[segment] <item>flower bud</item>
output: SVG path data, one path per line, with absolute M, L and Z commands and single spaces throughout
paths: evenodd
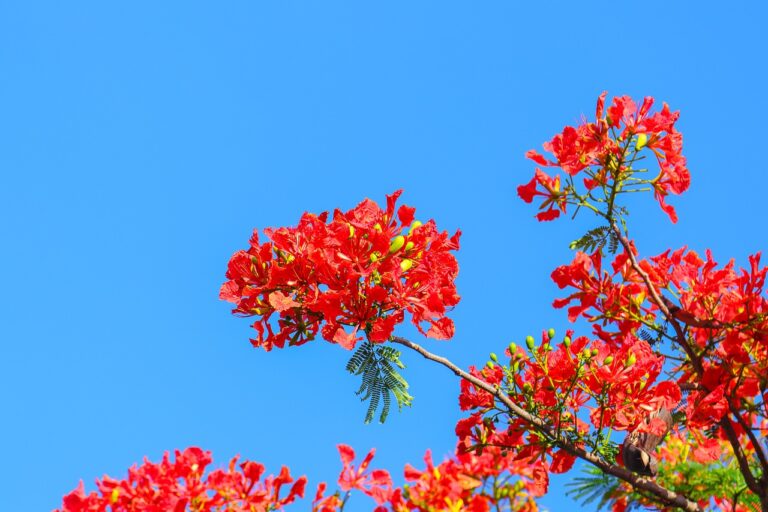
M 508 349 L 510 353 L 511 356 L 514 357 L 517 351 L 517 346 L 514 342 L 510 342 L 509 346 L 508 344 Z
M 374 226 L 374 230 L 378 232 L 382 232 L 382 227 L 380 223 L 376 223 Z
M 492 361 L 487 361 L 486 365 L 489 369 L 493 369 L 494 367 L 494 362 Z
M 490 359 L 495 362 L 498 362 L 498 358 L 496 354 L 492 352 L 490 354 Z
M 637 359 L 635 354 L 631 352 L 625 363 L 625 367 L 629 367 L 635 364 Z
M 526 382 L 523 387 L 523 391 L 527 394 L 529 394 L 531 393 L 533 389 L 531 384 L 528 382 Z
M 371 262 L 375 263 L 376 262 L 377 262 L 379 258 L 378 257 L 376 254 L 377 253 L 371 253 L 369 258 Z
M 348 225 L 349 231 L 349 238 L 351 238 L 354 236 L 355 232 L 355 227 L 350 224 Z
M 403 259 L 400 263 L 400 267 L 403 272 L 407 271 L 411 268 L 413 264 L 413 260 L 409 259 Z
M 554 338 L 556 333 L 554 328 L 549 328 L 551 329 L 548 329 L 547 335 L 550 340 Z
M 118 487 L 116 487 L 112 490 L 110 498 L 110 503 L 113 504 L 117 502 L 119 497 L 120 492 Z
M 614 359 L 615 358 L 611 355 L 609 355 L 603 361 L 605 365 L 608 365 L 612 363 Z
M 529 350 L 533 350 L 535 347 L 535 340 L 532 335 L 531 337 L 530 335 L 526 337 L 525 342 Z
M 414 220 L 411 225 L 410 228 L 410 232 L 411 234 L 418 228 L 424 224 L 422 222 L 418 220 Z
M 635 147 L 636 151 L 638 151 L 645 147 L 648 141 L 648 137 L 646 133 L 642 133 L 638 134 L 636 143 Z
M 389 248 L 389 253 L 392 254 L 396 252 L 402 248 L 405 243 L 405 237 L 401 235 L 397 235 L 392 241 Z
M 591 353 L 591 354 L 593 357 L 598 355 L 599 352 L 597 348 L 592 348 Z
M 405 251 L 409 251 L 414 248 L 414 244 L 412 241 L 408 241 L 405 246 Z
M 563 341 L 563 345 L 564 344 L 566 348 L 569 348 L 571 344 L 571 338 L 568 336 L 566 336 Z

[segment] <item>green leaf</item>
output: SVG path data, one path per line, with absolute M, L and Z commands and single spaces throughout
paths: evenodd
M 570 245 L 571 250 L 580 250 L 584 252 L 591 253 L 597 250 L 601 250 L 607 246 L 607 250 L 614 255 L 617 252 L 620 240 L 618 236 L 610 226 L 599 226 L 588 231 L 581 237 L 573 241 Z
M 355 393 L 361 397 L 361 401 L 369 401 L 365 417 L 365 423 L 371 423 L 380 405 L 382 409 L 378 420 L 383 424 L 390 413 L 393 395 L 400 411 L 403 406 L 411 406 L 413 398 L 407 391 L 409 386 L 405 379 L 400 375 L 397 369 L 404 369 L 405 365 L 400 360 L 401 352 L 390 346 L 375 344 L 365 341 L 357 349 L 350 359 L 346 366 L 347 371 L 354 375 L 361 375 L 361 385 Z

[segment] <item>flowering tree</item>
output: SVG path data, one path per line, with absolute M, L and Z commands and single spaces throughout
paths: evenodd
M 565 292 L 552 306 L 566 309 L 570 322 L 585 317 L 593 332 L 577 335 L 572 329 L 559 338 L 552 328 L 505 347 L 482 366 L 464 370 L 413 341 L 397 336 L 394 329 L 408 317 L 426 338 L 450 339 L 455 329 L 448 312 L 460 301 L 455 286 L 460 233 L 441 232 L 434 221 L 419 222 L 412 207 L 396 204 L 401 192 L 388 195 L 384 209 L 367 199 L 349 211 L 303 215 L 297 226 L 264 230 L 265 242 L 255 230 L 247 249 L 236 252 L 230 261 L 220 297 L 235 304 L 234 313 L 255 318 L 252 344 L 265 350 L 300 345 L 322 338 L 352 352 L 346 369 L 362 379 L 358 393 L 369 402 L 364 421 L 385 420 L 393 402 L 400 407 L 411 403 L 400 357 L 403 347 L 451 370 L 461 379 L 460 406 L 467 415 L 456 424 L 457 444 L 454 456 L 436 465 L 427 451 L 423 469 L 405 467 L 405 486 L 396 489 L 387 470 L 371 469 L 373 450 L 356 466 L 353 448 L 339 444 L 342 468 L 335 493 L 318 484 L 312 511 L 342 511 L 354 488 L 373 498 L 377 511 L 537 510 L 535 498 L 546 493 L 550 474 L 569 472 L 578 458 L 592 468 L 572 480 L 573 497 L 618 511 L 641 505 L 658 509 L 768 511 L 768 299 L 764 290 L 768 267 L 760 267 L 760 254 L 750 256 L 747 269 L 718 265 L 709 250 L 703 257 L 684 247 L 647 258 L 630 236 L 623 196 L 650 191 L 673 223 L 678 217 L 667 199 L 688 189 L 690 178 L 682 152 L 682 135 L 674 128 L 679 115 L 666 105 L 654 112 L 652 98 L 645 98 L 639 106 L 628 97 L 616 97 L 606 109 L 604 93 L 598 100 L 595 119 L 563 130 L 543 146 L 551 157 L 530 150 L 526 156 L 538 165 L 531 181 L 517 188 L 525 203 L 539 202 L 539 221 L 552 221 L 570 210 L 592 212 L 597 225 L 573 241 L 574 260 L 553 270 L 552 279 Z M 231 461 L 228 470 L 203 471 L 211 461 L 209 454 L 193 447 L 155 464 L 147 461 L 120 481 L 106 478 L 98 483 L 98 492 L 86 494 L 81 486 L 64 499 L 62 511 L 148 510 L 278 510 L 304 495 L 306 478 L 292 479 L 287 469 L 263 479 L 264 468 L 256 463 Z

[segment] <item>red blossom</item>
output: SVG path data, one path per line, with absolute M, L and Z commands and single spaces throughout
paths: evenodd
M 355 455 L 354 451 L 349 445 L 339 444 L 338 448 L 343 464 L 343 468 L 338 480 L 341 491 L 348 491 L 352 489 L 357 489 L 371 497 L 380 505 L 388 500 L 392 492 L 392 481 L 389 473 L 385 470 L 376 470 L 366 471 L 375 453 L 375 449 L 371 450 L 357 468 L 352 465 Z

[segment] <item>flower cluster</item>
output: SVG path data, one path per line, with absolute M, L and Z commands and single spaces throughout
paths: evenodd
M 547 482 L 542 481 L 537 466 L 504 453 L 500 449 L 492 447 L 479 454 L 463 451 L 460 447 L 454 456 L 437 465 L 433 463 L 430 451 L 424 456 L 425 470 L 419 470 L 410 465 L 405 467 L 405 478 L 408 483 L 401 489 L 396 489 L 390 501 L 393 512 L 427 512 L 436 510 L 482 512 L 493 510 L 507 510 L 525 512 L 534 512 L 539 510 L 533 498 L 545 494 Z
M 546 473 L 536 464 L 532 465 L 494 447 L 488 448 L 480 455 L 458 448 L 456 454 L 435 466 L 429 450 L 424 457 L 426 468 L 420 471 L 407 463 L 404 473 L 406 484 L 401 488 L 393 488 L 390 475 L 387 471 L 378 469 L 368 470 L 375 451 L 370 451 L 357 468 L 353 464 L 355 453 L 349 446 L 339 445 L 343 468 L 338 480 L 339 490 L 347 493 L 356 489 L 373 498 L 377 505 L 374 512 L 431 512 L 435 510 L 485 512 L 492 510 L 505 510 L 525 512 L 534 512 L 538 510 L 534 498 L 545 494 L 547 484 Z M 327 486 L 320 483 L 313 505 L 313 512 L 336 512 L 342 509 L 346 499 L 341 499 L 339 492 L 325 496 Z
M 652 431 L 663 426 L 644 422 L 651 412 L 664 408 L 672 411 L 681 401 L 681 392 L 676 383 L 667 381 L 656 382 L 662 372 L 663 358 L 655 354 L 644 340 L 627 338 L 622 344 L 610 344 L 599 339 L 591 341 L 584 336 L 573 339 L 573 331 L 568 331 L 561 343 L 555 344 L 553 330 L 544 331 L 539 345 L 532 336 L 526 338 L 527 351 L 512 342 L 506 351 L 509 362 L 505 364 L 493 353 L 488 364 L 480 370 L 471 368 L 473 375 L 504 392 L 514 404 L 518 404 L 541 421 L 539 431 L 548 431 L 547 436 L 541 437 L 531 425 L 519 418 L 499 415 L 507 409 L 496 397 L 467 381 L 462 381 L 459 402 L 461 409 L 473 413 L 457 423 L 456 432 L 467 451 L 493 445 L 514 452 L 517 459 L 525 459 L 537 465 L 543 479 L 548 472 L 561 473 L 568 471 L 575 461 L 574 455 L 545 440 L 553 434 L 575 446 L 588 446 L 595 450 L 605 448 L 601 443 L 609 431 Z
M 765 283 L 768 267 L 760 267 L 760 254 L 749 256 L 750 268 L 737 270 L 732 261 L 720 268 L 708 250 L 704 260 L 694 251 L 684 248 L 639 261 L 637 267 L 655 290 L 667 290 L 661 300 L 686 336 L 685 342 L 700 360 L 701 371 L 697 372 L 690 361 L 678 370 L 678 379 L 681 384 L 697 384 L 689 397 L 686 413 L 689 427 L 705 428 L 719 421 L 728 409 L 728 400 L 741 401 L 763 400 L 768 383 L 768 299 L 765 292 Z M 574 289 L 570 296 L 554 301 L 555 308 L 570 305 L 568 312 L 571 322 L 581 315 L 592 321 L 596 333 L 609 345 L 622 344 L 641 329 L 662 338 L 666 336 L 665 319 L 660 317 L 660 305 L 654 303 L 642 275 L 633 267 L 625 250 L 613 260 L 610 271 L 603 268 L 599 251 L 589 256 L 579 251 L 570 264 L 556 268 L 551 277 L 560 288 Z M 764 417 L 765 411 L 756 410 Z
M 606 92 L 598 98 L 595 121 L 583 123 L 576 127 L 568 126 L 543 146 L 555 158 L 551 161 L 532 149 L 525 156 L 542 166 L 559 168 L 566 173 L 562 184 L 560 174 L 552 177 L 537 167 L 531 182 L 518 187 L 518 194 L 525 202 L 531 203 L 537 195 L 543 198 L 537 218 L 541 221 L 553 220 L 566 211 L 567 205 L 587 206 L 597 211 L 597 203 L 604 203 L 608 209 L 600 213 L 612 218 L 616 194 L 633 191 L 652 190 L 661 207 L 674 223 L 678 220 L 674 208 L 666 203 L 667 194 L 680 194 L 688 188 L 691 179 L 682 153 L 682 135 L 674 128 L 680 112 L 672 112 L 665 103 L 660 111 L 650 114 L 654 99 L 646 96 L 639 108 L 629 96 L 616 97 L 606 112 L 605 105 Z M 658 173 L 652 178 L 643 177 L 650 169 L 634 167 L 651 153 L 658 164 Z M 585 190 L 580 192 L 573 179 L 581 172 Z M 603 195 L 595 195 L 598 190 Z
M 447 339 L 453 336 L 454 324 L 445 314 L 460 301 L 454 283 L 459 267 L 452 252 L 459 248 L 460 231 L 449 237 L 446 232 L 439 232 L 433 220 L 423 223 L 414 219 L 415 209 L 404 205 L 395 209 L 399 191 L 388 197 L 385 211 L 368 198 L 347 212 L 335 211 L 329 222 L 327 213 L 316 215 L 305 213 L 296 227 L 263 230 L 269 241 L 261 244 L 257 230 L 252 236 L 248 250 L 241 250 L 232 255 L 220 294 L 221 299 L 237 304 L 233 313 L 258 317 L 253 326 L 258 334 L 252 343 L 267 350 L 286 345 L 300 345 L 314 339 L 318 332 L 328 341 L 351 350 L 364 333 L 371 342 L 383 342 L 389 339 L 395 326 L 404 320 L 404 313 L 408 312 L 419 331 L 431 338 Z
M 147 460 L 140 466 L 130 468 L 127 478 L 118 481 L 107 476 L 97 482 L 98 492 L 85 493 L 82 481 L 76 490 L 64 497 L 62 508 L 56 512 L 148 512 L 161 511 L 184 512 L 211 512 L 216 511 L 241 512 L 262 512 L 278 510 L 304 496 L 306 477 L 294 481 L 287 468 L 283 467 L 279 475 L 262 478 L 265 470 L 263 465 L 250 461 L 239 463 L 237 457 L 232 459 L 227 470 L 217 469 L 204 476 L 206 467 L 212 462 L 211 453 L 192 446 L 183 451 L 176 451 L 173 461 L 167 452 L 160 463 L 153 463 Z M 283 486 L 293 484 L 285 495 L 281 497 Z

